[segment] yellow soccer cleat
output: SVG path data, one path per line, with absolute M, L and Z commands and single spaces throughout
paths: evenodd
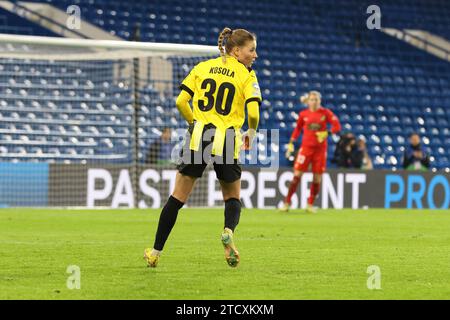
M 156 268 L 159 261 L 160 255 L 159 253 L 155 253 L 153 249 L 148 248 L 144 250 L 144 259 L 146 260 L 148 267 Z
M 279 211 L 284 212 L 288 212 L 290 208 L 290 205 L 288 203 L 284 202 L 282 207 L 279 208 Z
M 240 258 L 239 253 L 236 248 L 234 244 L 233 237 L 233 232 L 230 228 L 225 228 L 221 236 L 221 240 L 225 250 L 225 258 L 227 262 L 230 267 L 237 267 L 240 261 Z
M 309 205 L 309 203 L 306 208 L 306 213 L 317 213 L 317 208 L 312 206 L 313 205 Z

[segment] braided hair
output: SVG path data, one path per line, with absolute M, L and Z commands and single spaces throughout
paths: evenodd
M 227 27 L 225 27 L 219 35 L 218 40 L 218 46 L 223 62 L 226 63 L 226 54 L 230 54 L 233 48 L 237 46 L 241 47 L 245 45 L 247 41 L 252 41 L 256 40 L 256 35 L 244 29 L 237 29 L 233 30 Z

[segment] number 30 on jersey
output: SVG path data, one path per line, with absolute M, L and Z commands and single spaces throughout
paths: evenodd
M 203 81 L 201 85 L 201 89 L 205 90 L 204 96 L 206 99 L 198 101 L 198 106 L 200 110 L 205 112 L 210 111 L 214 106 L 217 113 L 225 116 L 230 113 L 235 93 L 235 88 L 233 84 L 229 82 L 222 82 L 217 90 L 217 84 L 215 80 L 210 78 L 208 78 Z M 223 103 L 225 95 L 227 93 L 225 101 L 225 104 Z

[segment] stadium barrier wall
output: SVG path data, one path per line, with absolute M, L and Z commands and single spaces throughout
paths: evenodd
M 17 206 L 27 206 L 31 207 L 38 206 L 47 206 L 49 197 L 48 192 L 49 165 L 46 163 L 4 163 L 0 162 L 0 207 Z
M 142 166 L 138 173 L 139 184 L 138 197 L 134 198 L 133 166 L 113 165 L 93 166 L 95 165 L 58 164 L 3 163 L 0 166 L 0 206 L 59 206 L 118 207 L 160 208 L 165 202 L 175 183 L 176 170 L 155 166 Z M 322 190 L 315 204 L 322 208 L 386 208 L 449 209 L 450 201 L 450 182 L 448 173 L 393 171 L 353 171 L 331 170 L 323 176 Z M 242 202 L 244 207 L 273 209 L 279 205 L 286 194 L 293 174 L 291 168 L 282 168 L 275 170 L 249 167 L 243 169 L 242 180 Z M 193 194 L 207 191 L 207 194 L 192 196 L 186 205 L 194 207 L 209 207 L 222 205 L 220 188 L 214 171 L 206 170 L 195 189 Z M 306 172 L 292 201 L 293 208 L 305 207 L 309 192 L 308 188 L 313 176 Z M 8 174 L 8 183 L 1 180 Z

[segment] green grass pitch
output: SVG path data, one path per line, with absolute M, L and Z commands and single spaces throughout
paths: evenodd
M 0 214 L 0 299 L 450 299 L 450 211 L 378 210 L 323 210 L 316 214 L 308 214 L 298 211 L 283 214 L 272 210 L 243 210 L 240 224 L 236 233 L 236 243 L 241 254 L 241 265 L 235 269 L 228 267 L 224 259 L 220 236 L 223 220 L 223 209 L 182 209 L 157 269 L 147 268 L 142 258 L 144 247 L 152 245 L 160 210 L 72 210 L 50 209 L 1 209 Z M 68 265 L 78 265 L 81 270 L 81 289 L 69 290 L 66 285 Z M 367 267 L 375 264 L 381 269 L 381 290 L 367 289 Z

